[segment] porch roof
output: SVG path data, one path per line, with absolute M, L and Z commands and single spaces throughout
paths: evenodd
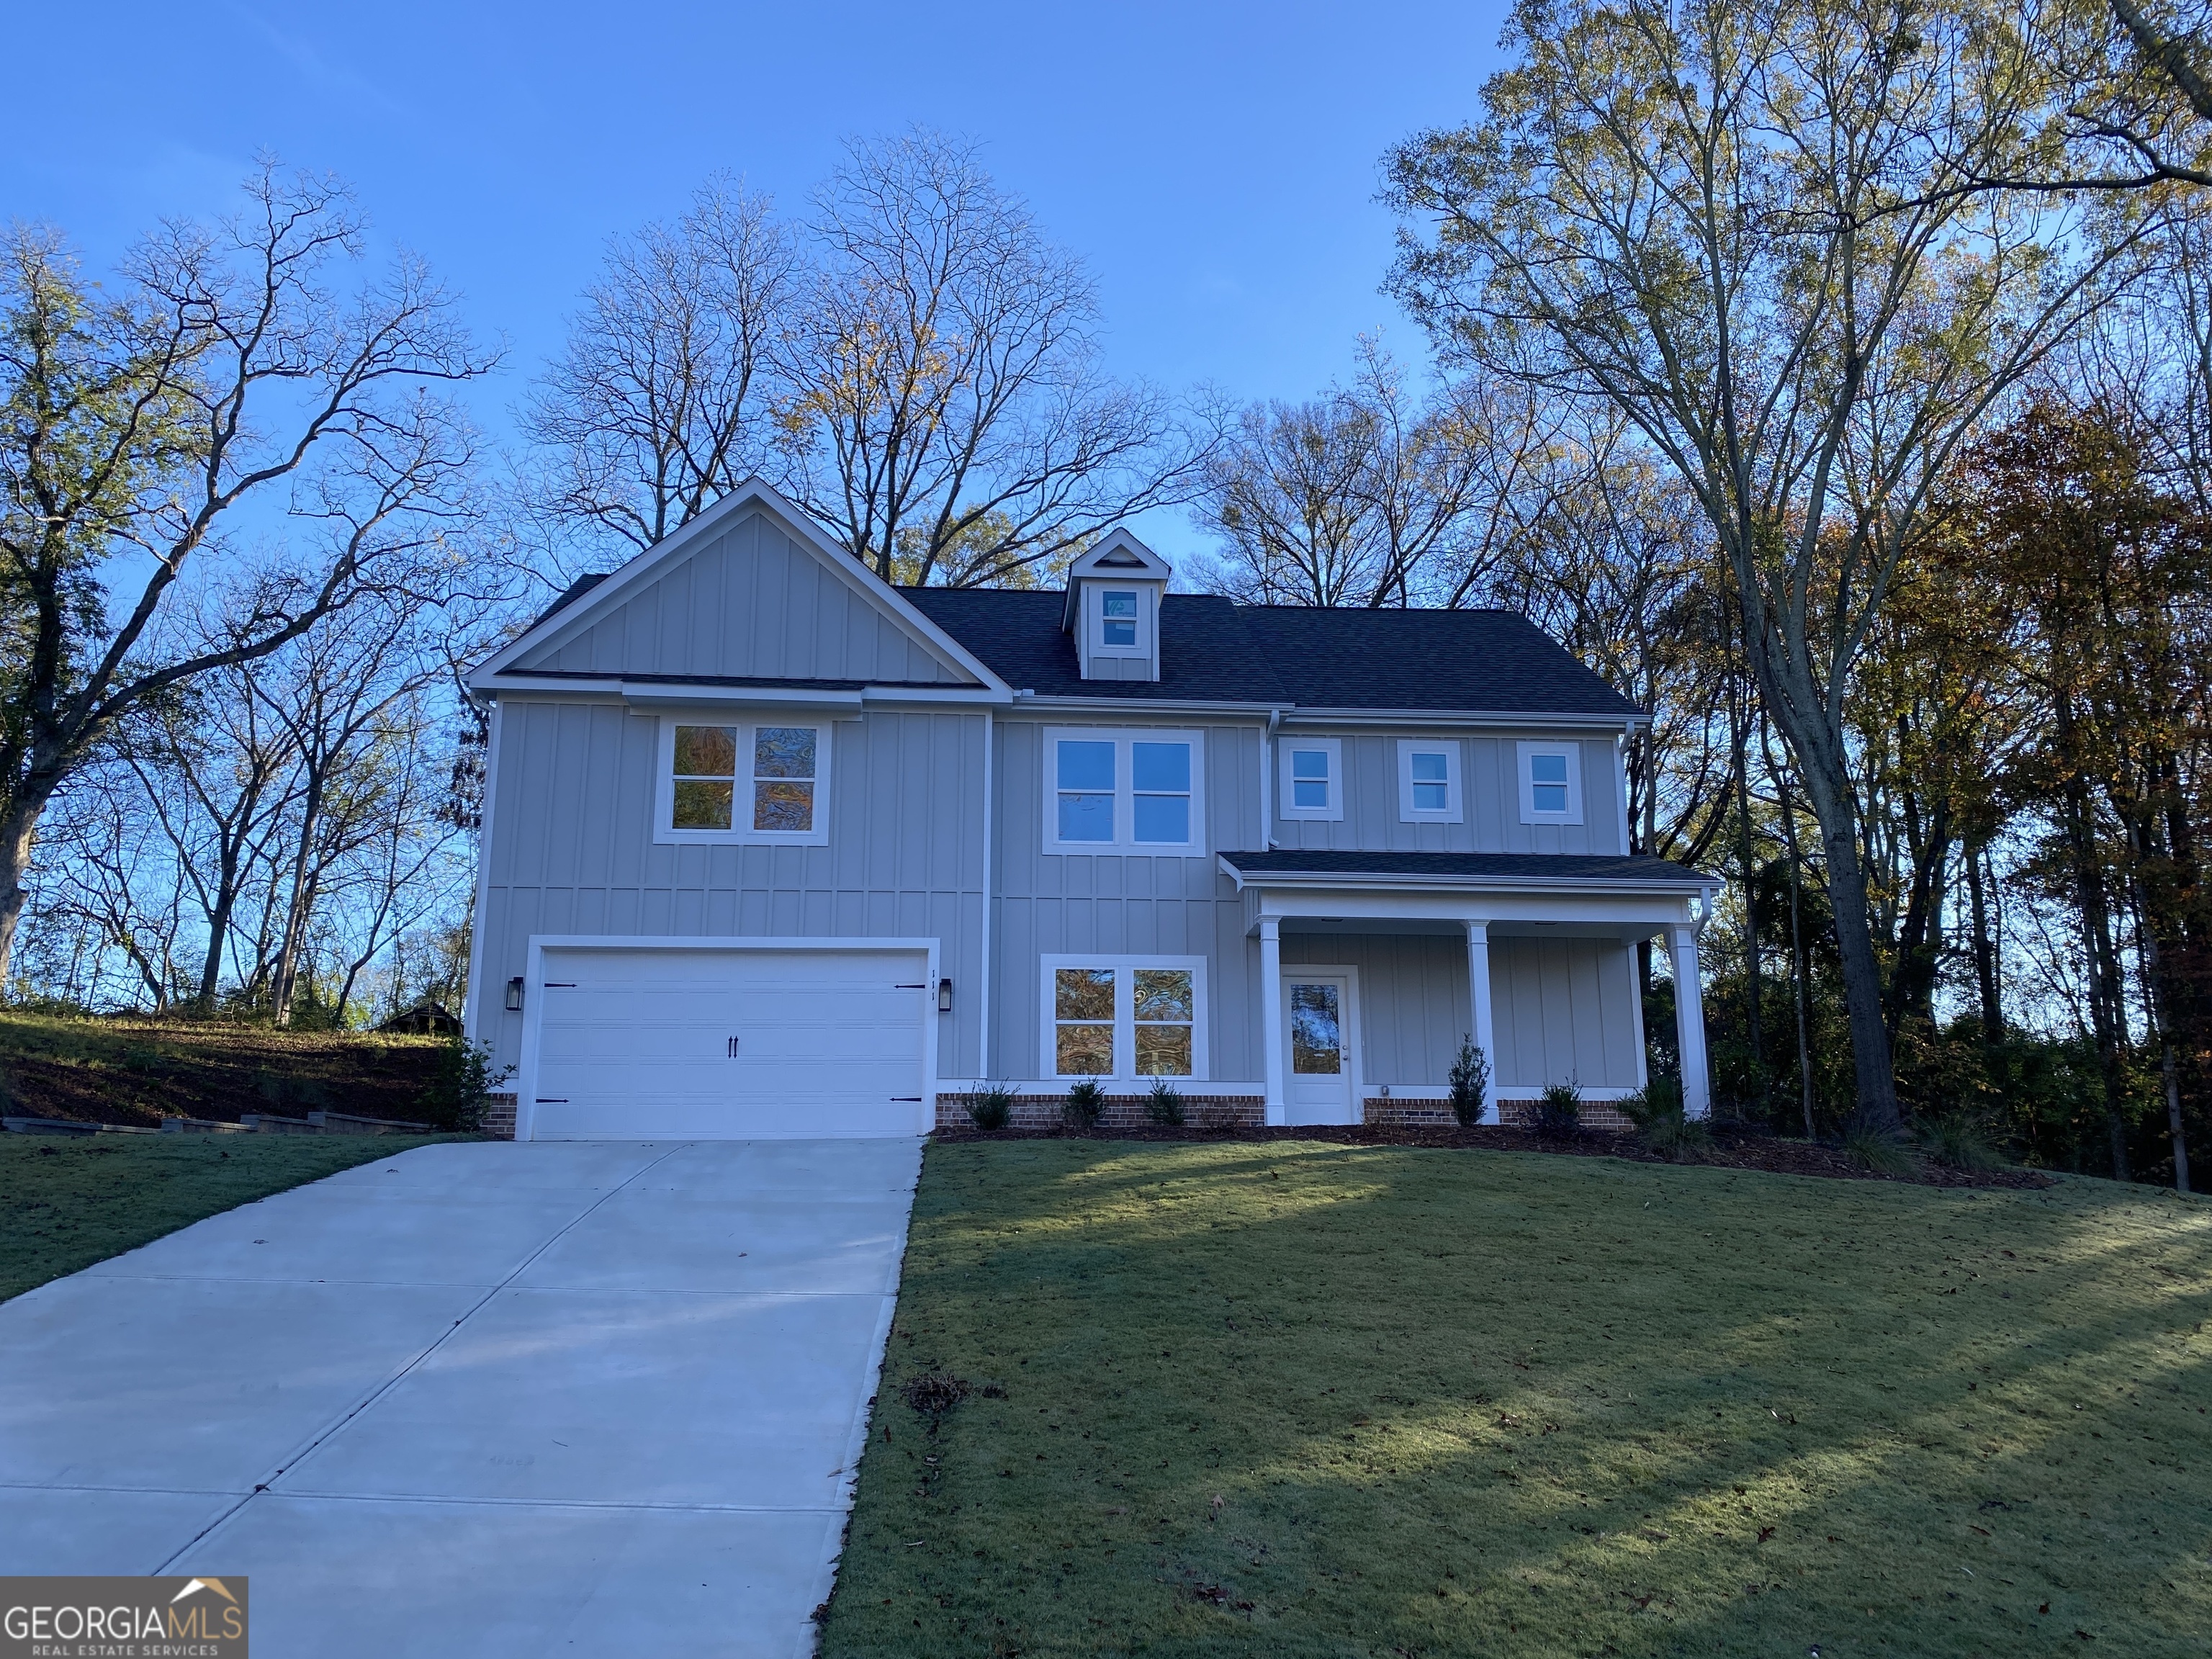
M 1717 878 L 1687 866 L 1650 855 L 1441 853 L 1273 849 L 1220 853 L 1219 862 L 1238 885 L 1310 885 L 1526 890 L 1534 888 L 1687 892 L 1716 887 Z

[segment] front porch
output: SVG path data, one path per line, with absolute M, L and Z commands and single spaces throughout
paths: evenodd
M 1715 888 L 1711 878 L 1655 858 L 1275 852 L 1219 855 L 1246 903 L 1248 936 L 1255 942 L 1267 1123 L 1449 1122 L 1449 1074 L 1462 1039 L 1471 1040 L 1491 1061 L 1482 1122 L 1513 1121 L 1553 1083 L 1573 1083 L 1594 1125 L 1626 1124 L 1607 1108 L 1645 1085 L 1645 1048 L 1635 947 L 1647 939 L 1661 941 L 1673 966 L 1686 1109 L 1697 1117 L 1711 1111 L 1702 1009 L 1698 993 L 1698 937 Z

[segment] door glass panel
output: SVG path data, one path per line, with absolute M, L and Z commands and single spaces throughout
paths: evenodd
M 1340 989 L 1335 983 L 1294 983 L 1291 988 L 1292 1072 L 1302 1074 L 1338 1075 L 1342 1072 Z

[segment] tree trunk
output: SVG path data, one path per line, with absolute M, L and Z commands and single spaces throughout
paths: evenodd
M 2123 1182 L 2132 1178 L 2126 1140 L 2123 1053 L 2124 1029 L 2118 951 L 2113 943 L 2103 871 L 2096 854 L 2091 804 L 2086 785 L 2077 777 L 2069 779 L 2063 792 L 2065 830 L 2074 871 L 2077 902 L 2090 980 L 2089 994 L 2092 1024 L 2102 1075 L 2113 1177 Z
M 1886 1022 L 1882 979 L 1873 944 L 1863 867 L 1859 854 L 1849 781 L 1840 756 L 1811 733 L 1790 733 L 1784 725 L 1784 735 L 1792 738 L 1802 782 L 1820 833 L 1853 1056 L 1857 1120 L 1877 1134 L 1898 1135 L 1903 1127 Z
M 1747 745 L 1749 720 L 1747 711 L 1740 713 L 1732 695 L 1729 714 L 1737 798 L 1738 861 L 1743 889 L 1743 945 L 1745 958 L 1747 1038 L 1751 1057 L 1750 1086 L 1763 1121 L 1768 1093 L 1763 1042 L 1758 891 L 1748 791 Z
M 1996 973 L 1996 963 L 1983 880 L 1982 862 L 1985 851 L 1981 846 L 1970 844 L 1966 850 L 1966 868 L 1969 896 L 1973 958 L 1980 1005 L 1980 1020 L 1984 1042 L 1994 1046 L 2003 1039 L 2003 1021 Z
M 28 893 L 25 883 L 33 854 L 35 827 L 43 800 L 32 804 L 18 799 L 0 823 L 0 997 L 6 996 L 12 962 L 12 947 Z

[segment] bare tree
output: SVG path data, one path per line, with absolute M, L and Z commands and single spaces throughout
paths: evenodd
M 537 383 L 519 418 L 540 459 L 524 484 L 528 511 L 553 532 L 556 562 L 568 574 L 566 540 L 580 536 L 587 554 L 611 544 L 624 552 L 653 545 L 768 463 L 778 439 L 771 366 L 797 288 L 798 253 L 789 233 L 771 216 L 771 203 L 720 173 L 702 185 L 684 214 L 609 245 L 602 276 L 587 289 L 562 351 Z
M 1502 560 L 1530 483 L 1542 477 L 1551 433 L 1522 389 L 1479 374 L 1420 398 L 1408 389 L 1403 370 L 1373 337 L 1362 337 L 1354 380 L 1307 403 L 1250 405 L 1208 464 L 1199 522 L 1219 539 L 1224 551 L 1207 577 L 1212 585 L 1251 603 L 1364 606 L 1473 603 Z
M 264 165 L 246 184 L 246 210 L 220 227 L 167 223 L 131 256 L 120 297 L 107 300 L 82 281 L 58 233 L 18 228 L 0 244 L 0 626 L 9 641 L 0 677 L 0 980 L 6 976 L 40 814 L 118 720 L 148 698 L 212 670 L 269 654 L 367 593 L 416 584 L 456 562 L 447 537 L 468 516 L 472 440 L 465 419 L 432 388 L 485 373 L 495 358 L 473 346 L 421 263 L 403 257 L 382 276 L 342 293 L 330 284 L 334 265 L 362 257 L 363 226 L 342 186 Z M 298 563 L 260 587 L 261 605 L 237 641 L 218 650 L 157 654 L 155 626 L 186 569 L 237 552 L 250 520 L 266 529 L 271 511 L 289 515 Z
M 818 263 L 786 352 L 792 490 L 852 553 L 888 580 L 965 586 L 994 583 L 1079 548 L 1090 538 L 1133 514 L 1188 500 L 1197 490 L 1207 442 L 1160 392 L 1108 380 L 1099 365 L 1095 292 L 1079 264 L 1043 240 L 1025 208 L 992 183 L 970 144 L 920 130 L 889 140 L 856 143 L 818 197 L 811 235 Z

